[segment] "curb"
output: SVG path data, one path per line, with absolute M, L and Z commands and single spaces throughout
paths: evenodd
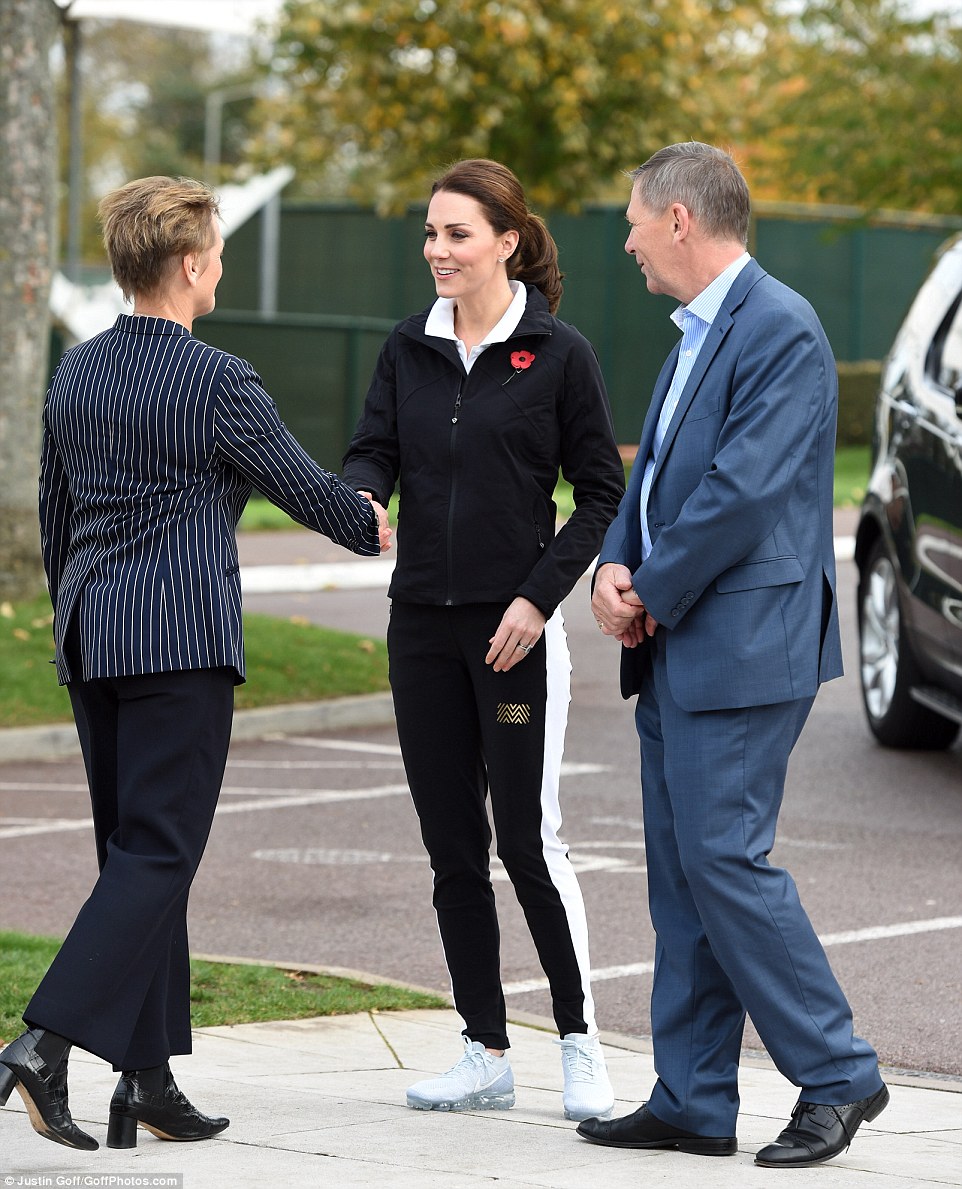
M 213 963 L 274 968 L 279 970 L 342 978 L 372 986 L 386 985 L 437 997 L 447 1002 L 449 1011 L 456 1015 L 450 992 L 356 969 L 329 965 L 269 959 L 258 959 L 207 953 L 191 953 L 190 958 Z M 887 1084 L 962 1094 L 962 1077 L 882 1066 L 882 1073 Z M 633 1052 L 651 1055 L 653 1051 L 651 1037 L 646 1035 L 628 1035 L 602 1029 L 598 1033 L 600 1041 L 607 1046 Z M 555 1021 L 550 1017 L 508 1008 L 508 1023 L 552 1034 L 557 1032 Z M 740 1066 L 778 1072 L 776 1065 L 767 1052 L 744 1050 L 740 1058 Z
M 293 703 L 235 711 L 233 719 L 232 740 L 252 740 L 273 736 L 366 726 L 388 725 L 394 721 L 393 699 L 390 692 L 341 698 L 309 703 Z M 0 729 L 0 763 L 29 762 L 49 759 L 80 758 L 80 749 L 76 729 L 72 723 Z

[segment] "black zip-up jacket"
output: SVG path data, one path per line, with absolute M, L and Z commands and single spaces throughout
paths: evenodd
M 614 437 L 603 378 L 592 345 L 573 327 L 550 315 L 543 294 L 528 286 L 525 312 L 509 341 L 486 347 L 467 375 L 453 342 L 424 334 L 429 308 L 397 324 L 382 348 L 359 424 L 344 458 L 343 479 L 355 489 L 368 491 L 385 506 L 399 479 L 398 560 L 388 594 L 398 601 L 442 605 L 509 601 L 523 595 L 549 617 L 596 556 L 624 490 L 624 471 Z M 553 495 L 559 470 L 573 486 L 575 510 L 556 536 Z

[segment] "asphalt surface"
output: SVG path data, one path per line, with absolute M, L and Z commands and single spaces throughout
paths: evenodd
M 871 1040 L 888 1067 L 962 1080 L 962 888 L 958 874 L 962 828 L 962 745 L 947 753 L 901 754 L 877 748 L 864 723 L 856 674 L 853 564 L 840 564 L 840 595 L 848 676 L 824 687 L 793 758 L 774 860 L 788 866 L 852 1004 L 858 1031 Z M 447 980 L 430 902 L 430 875 L 406 787 L 392 725 L 234 743 L 214 831 L 190 901 L 193 951 L 351 968 L 443 991 Z M 600 637 L 588 610 L 587 583 L 581 583 L 564 604 L 574 668 L 563 793 L 564 831 L 588 906 L 599 1027 L 633 1037 L 646 1037 L 653 937 L 647 914 L 637 752 L 630 707 L 617 694 L 617 645 Z M 0 927 L 62 935 L 96 877 L 82 766 L 75 760 L 0 765 Z M 246 607 L 383 636 L 388 605 L 383 589 L 247 595 Z M 510 1013 L 551 1015 L 542 973 L 510 886 L 494 864 L 503 933 L 503 972 Z M 315 538 L 283 535 L 242 543 L 242 564 L 326 560 L 325 544 Z M 746 1049 L 762 1047 L 749 1027 Z

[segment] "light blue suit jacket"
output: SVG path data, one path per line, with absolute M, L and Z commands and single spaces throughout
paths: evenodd
M 838 376 L 829 343 L 810 304 L 751 261 L 738 275 L 710 329 L 669 426 L 655 469 L 647 512 L 653 548 L 646 562 L 641 563 L 640 488 L 655 426 L 675 368 L 677 349 L 668 357 L 656 384 L 628 489 L 601 549 L 598 563 L 618 562 L 632 571 L 634 588 L 651 614 L 663 625 L 671 696 L 685 710 L 698 711 L 768 704 L 814 696 L 820 682 L 842 675 L 833 538 L 833 488 Z M 637 692 L 649 666 L 646 644 L 622 652 L 621 691 L 626 698 Z
M 45 404 L 40 483 L 41 545 L 55 617 L 56 658 L 60 681 L 230 666 L 244 679 L 241 591 L 235 528 L 253 486 L 302 523 L 360 554 L 378 554 L 377 521 L 370 503 L 312 460 L 290 433 L 250 364 L 193 338 L 187 328 L 168 319 L 121 315 L 112 328 L 66 352 L 56 371 Z M 79 625 L 83 674 L 71 673 L 63 648 L 67 627 L 76 615 Z

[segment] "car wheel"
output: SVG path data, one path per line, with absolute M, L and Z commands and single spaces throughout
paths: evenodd
M 906 749 L 944 749 L 952 743 L 958 731 L 958 724 L 937 714 L 914 700 L 910 693 L 912 685 L 920 683 L 919 673 L 903 628 L 895 568 L 880 538 L 872 548 L 859 583 L 860 672 L 863 701 L 871 731 L 882 745 Z

